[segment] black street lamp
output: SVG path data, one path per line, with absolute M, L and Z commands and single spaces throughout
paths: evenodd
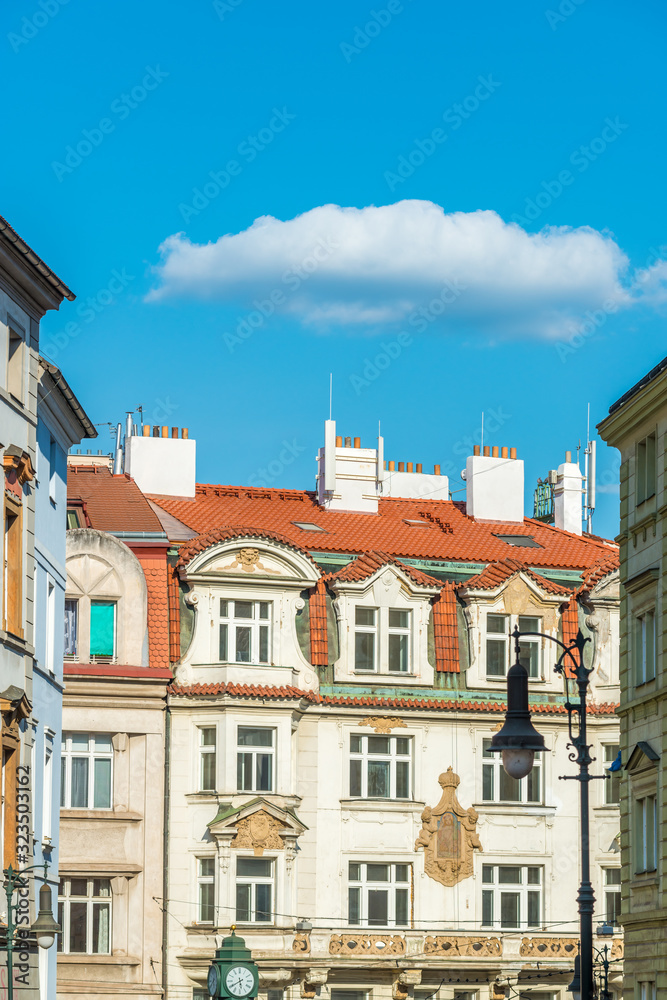
M 47 883 L 48 862 L 25 867 L 19 871 L 15 871 L 11 865 L 3 871 L 4 879 L 4 889 L 7 902 L 7 928 L 6 939 L 8 999 L 12 1000 L 14 993 L 13 970 L 13 954 L 20 944 L 18 936 L 24 930 L 17 927 L 13 897 L 16 891 L 28 887 L 26 873 L 44 867 L 43 883 L 39 895 L 39 910 L 37 918 L 27 930 L 35 936 L 38 946 L 43 949 L 48 949 L 53 945 L 56 935 L 61 932 L 61 927 L 55 920 L 52 913 L 51 890 Z
M 532 726 L 528 704 L 528 672 L 520 661 L 522 636 L 538 636 L 555 642 L 563 649 L 555 666 L 555 672 L 563 675 L 565 681 L 566 709 L 568 714 L 569 746 L 574 750 L 569 758 L 579 766 L 578 775 L 560 776 L 560 780 L 577 780 L 580 784 L 581 880 L 577 899 L 580 917 L 580 952 L 579 975 L 569 989 L 574 995 L 579 994 L 576 1000 L 591 1000 L 594 996 L 593 965 L 593 918 L 595 897 L 590 879 L 589 782 L 599 776 L 590 775 L 589 767 L 593 759 L 590 754 L 591 744 L 587 743 L 586 720 L 586 701 L 591 669 L 584 665 L 583 649 L 589 640 L 579 630 L 575 639 L 568 645 L 552 636 L 537 632 L 520 632 L 516 627 L 512 634 L 515 641 L 515 662 L 507 674 L 507 711 L 502 729 L 493 736 L 490 748 L 491 752 L 503 752 L 503 767 L 511 777 L 524 778 L 532 769 L 535 752 L 545 752 L 544 738 Z M 568 678 L 573 678 L 577 683 L 579 700 L 573 703 L 569 701 Z M 576 734 L 572 726 L 575 719 Z

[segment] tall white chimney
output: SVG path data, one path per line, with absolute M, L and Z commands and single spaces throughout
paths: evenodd
M 189 437 L 187 428 L 181 429 L 173 426 L 169 437 L 169 427 L 154 427 L 152 437 L 149 424 L 144 424 L 142 436 L 133 434 L 125 439 L 125 472 L 133 478 L 143 493 L 178 497 L 195 498 L 196 457 L 196 442 Z
M 571 461 L 571 453 L 566 451 L 566 462 L 559 466 L 557 472 L 557 479 L 554 489 L 554 526 L 579 535 L 582 535 L 582 514 L 583 496 L 582 487 L 583 477 L 578 465 Z
M 475 446 L 475 454 L 467 458 L 465 474 L 466 484 L 466 514 L 477 519 L 510 523 L 524 523 L 524 461 L 516 458 L 516 449 L 484 447 L 485 455 L 479 455 L 479 446 Z

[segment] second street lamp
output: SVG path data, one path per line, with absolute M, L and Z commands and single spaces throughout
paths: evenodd
M 579 906 L 580 922 L 579 977 L 575 975 L 577 990 L 571 984 L 570 991 L 580 994 L 581 1000 L 591 1000 L 594 995 L 593 964 L 593 929 L 594 895 L 590 879 L 589 800 L 588 784 L 595 777 L 589 773 L 591 745 L 587 743 L 586 718 L 586 699 L 592 667 L 585 666 L 583 652 L 590 639 L 584 637 L 579 629 L 575 639 L 568 645 L 553 636 L 536 632 L 520 632 L 516 627 L 513 632 L 516 661 L 507 674 L 507 710 L 503 727 L 492 737 L 490 751 L 503 753 L 503 767 L 511 777 L 518 778 L 526 776 L 532 768 L 535 752 L 544 752 L 545 747 L 543 738 L 531 724 L 528 700 L 528 673 L 521 661 L 521 636 L 537 636 L 557 643 L 562 649 L 554 670 L 565 678 L 566 708 L 568 715 L 569 745 L 575 752 L 569 756 L 580 767 L 577 775 L 560 776 L 562 780 L 579 780 L 580 786 L 581 881 L 577 899 Z M 578 688 L 579 700 L 573 703 L 569 701 L 568 679 L 575 679 Z M 573 718 L 576 718 L 576 733 L 573 728 Z

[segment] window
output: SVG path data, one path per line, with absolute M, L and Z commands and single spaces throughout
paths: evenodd
M 42 840 L 50 840 L 52 832 L 52 787 L 53 783 L 52 752 L 52 746 L 46 745 L 45 750 L 43 780 L 42 824 Z
M 509 545 L 517 547 L 543 547 L 534 538 L 534 536 L 526 535 L 510 535 L 496 534 L 495 536 Z
M 410 638 L 411 634 L 410 621 L 410 611 L 394 609 L 389 609 L 388 616 L 388 655 L 389 659 L 388 666 L 390 672 L 408 673 L 410 669 Z
M 216 727 L 200 727 L 199 732 L 199 791 L 215 791 L 217 783 L 216 774 Z
M 116 603 L 109 601 L 90 601 L 90 657 L 98 659 L 109 660 L 115 658 L 116 620 Z
M 657 987 L 655 983 L 651 982 L 639 982 L 639 1000 L 657 1000 Z
M 349 862 L 348 921 L 351 926 L 374 927 L 407 927 L 409 919 L 408 901 L 409 897 L 410 866 L 406 864 L 385 864 L 381 863 Z
M 223 662 L 236 662 L 260 664 L 269 662 L 270 653 L 269 644 L 270 602 L 230 601 L 221 599 L 219 606 L 220 617 L 219 632 L 219 659 Z
M 65 632 L 64 643 L 64 654 L 66 658 L 76 658 L 77 654 L 78 630 L 78 601 L 74 599 L 65 599 L 65 606 L 64 631 Z
M 93 735 L 70 733 L 64 733 L 62 741 L 61 776 L 61 807 L 77 809 L 110 809 L 112 805 L 112 772 L 113 748 L 110 736 L 97 734 Z
M 210 1000 L 210 996 L 207 989 L 193 988 L 192 995 L 192 1000 Z
M 649 498 L 655 495 L 656 487 L 656 437 L 654 432 L 637 443 L 636 486 L 636 504 L 639 505 Z
M 58 936 L 58 951 L 67 954 L 111 954 L 111 888 L 109 879 L 87 878 L 63 878 L 60 883 L 58 903 L 58 922 L 63 930 Z
M 483 742 L 482 785 L 482 797 L 484 802 L 512 802 L 541 803 L 542 797 L 541 764 L 540 755 L 535 755 L 535 762 L 531 771 L 525 778 L 518 780 L 509 776 L 502 765 L 501 754 L 490 752 L 491 740 L 486 738 Z
M 326 530 L 311 522 L 291 522 L 296 526 L 306 531 L 324 532 Z
M 23 638 L 22 597 L 22 507 L 5 496 L 4 551 L 3 582 L 4 601 L 3 616 L 5 630 L 17 636 Z
M 355 672 L 375 672 L 376 666 L 377 609 L 359 606 L 355 607 Z
M 633 628 L 634 666 L 636 687 L 655 678 L 655 615 L 654 610 L 650 609 L 634 617 Z
M 198 901 L 197 918 L 199 923 L 215 923 L 215 857 L 197 858 L 197 870 Z
M 67 510 L 67 518 L 66 525 L 68 530 L 86 526 L 83 520 L 83 511 L 76 508 L 68 507 Z
M 486 620 L 486 673 L 488 678 L 505 677 L 509 666 L 510 648 L 513 652 L 513 643 L 510 645 L 510 632 L 513 626 L 512 616 L 488 613 Z M 530 678 L 539 679 L 542 675 L 541 653 L 542 641 L 539 636 L 526 636 L 520 640 L 519 660 L 526 669 Z M 541 632 L 542 620 L 533 616 L 518 616 L 516 622 L 520 632 Z
M 239 727 L 237 740 L 238 744 L 237 759 L 237 791 L 259 791 L 270 792 L 274 790 L 274 754 L 275 730 L 267 728 Z
M 606 744 L 603 748 L 603 753 L 606 772 L 606 778 L 604 784 L 604 800 L 605 804 L 618 804 L 620 801 L 620 784 L 621 770 L 609 772 L 609 765 L 613 763 L 617 758 L 619 750 L 619 744 Z
M 253 923 L 271 923 L 273 918 L 273 860 L 265 858 L 246 858 L 238 857 L 236 872 L 236 920 L 240 922 Z
M 56 474 L 57 470 L 56 466 L 57 458 L 56 441 L 51 435 L 50 439 L 49 456 L 49 498 L 55 505 L 56 499 Z
M 46 628 L 45 645 L 45 665 L 47 670 L 52 673 L 54 672 L 55 662 L 55 599 L 56 595 L 54 582 L 47 578 L 46 609 L 46 620 L 45 624 Z
M 605 913 L 605 921 L 615 927 L 620 925 L 621 897 L 621 867 L 604 868 Z
M 351 797 L 376 798 L 407 799 L 411 798 L 412 746 L 412 739 L 407 737 L 385 736 L 371 736 L 352 734 L 350 740 L 350 793 Z
M 535 866 L 482 865 L 482 925 L 487 927 L 518 928 L 538 927 L 542 920 L 541 888 L 542 884 L 542 868 Z
M 7 391 L 19 402 L 23 401 L 24 366 L 23 355 L 23 338 L 10 327 L 9 332 L 7 373 Z
M 639 874 L 655 870 L 657 855 L 657 812 L 655 795 L 650 795 L 635 799 L 634 806 L 634 822 L 635 872 Z

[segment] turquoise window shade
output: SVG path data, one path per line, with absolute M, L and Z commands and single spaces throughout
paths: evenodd
M 113 657 L 115 650 L 115 602 L 92 601 L 90 619 L 90 656 L 102 656 Z

